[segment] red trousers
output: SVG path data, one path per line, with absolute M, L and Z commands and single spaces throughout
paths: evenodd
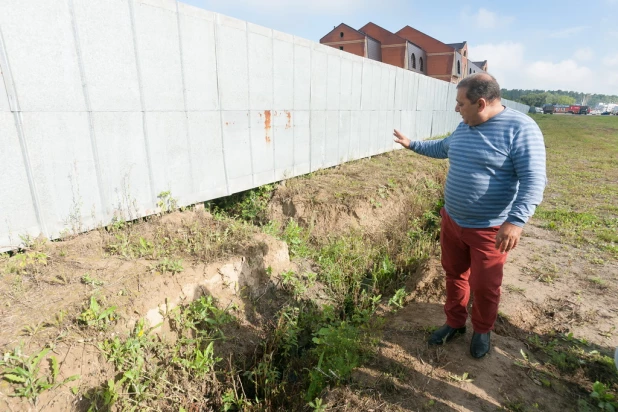
M 443 208 L 441 212 L 442 218 L 440 239 L 442 252 L 441 262 L 446 274 L 446 302 L 444 308 L 447 319 L 446 323 L 453 328 L 464 327 L 468 316 L 467 307 L 471 290 L 474 296 L 472 310 L 472 323 L 474 331 L 478 333 L 485 333 L 492 330 L 497 317 L 501 286 L 503 277 L 503 269 L 508 253 L 501 254 L 495 247 L 495 238 L 500 227 L 479 228 L 463 228 L 457 225 Z

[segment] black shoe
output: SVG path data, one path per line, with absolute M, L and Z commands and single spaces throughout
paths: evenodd
M 433 332 L 429 339 L 428 343 L 431 345 L 442 345 L 448 342 L 457 336 L 461 334 L 465 334 L 466 330 L 465 326 L 461 328 L 453 328 L 445 324 L 437 330 Z
M 472 357 L 477 358 L 481 358 L 489 352 L 490 348 L 490 332 L 484 333 L 478 333 L 474 332 L 471 342 L 470 351 Z

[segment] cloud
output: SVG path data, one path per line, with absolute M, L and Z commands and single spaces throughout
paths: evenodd
M 495 76 L 502 87 L 510 89 L 574 90 L 582 92 L 612 94 L 618 94 L 618 71 L 614 68 L 618 66 L 618 54 L 608 55 L 603 60 L 603 64 L 588 65 L 573 58 L 563 59 L 559 61 L 541 60 L 532 61 L 526 58 L 526 47 L 520 42 L 503 42 L 484 44 L 470 47 L 469 53 L 472 60 L 488 60 L 488 71 Z M 588 51 L 579 51 L 575 53 L 581 57 L 587 57 Z
M 536 61 L 526 66 L 525 73 L 529 81 L 534 84 L 539 85 L 543 85 L 543 88 L 550 89 L 556 88 L 561 89 L 572 90 L 577 89 L 586 83 L 591 84 L 590 80 L 593 76 L 593 71 L 589 68 L 585 66 L 581 66 L 574 60 L 568 59 L 556 63 L 545 61 Z
M 550 33 L 549 37 L 554 38 L 561 39 L 568 38 L 580 33 L 589 27 L 585 26 L 574 26 L 576 27 L 572 27 L 563 29 Z
M 581 48 L 575 51 L 574 55 L 573 56 L 576 60 L 583 61 L 583 62 L 591 60 L 594 56 L 594 54 L 593 50 L 589 47 L 584 47 L 586 48 Z
M 617 53 L 613 55 L 608 55 L 604 57 L 603 61 L 602 61 L 605 66 L 612 67 L 618 67 L 618 53 Z
M 513 22 L 515 18 L 508 16 L 503 16 L 481 7 L 476 13 L 470 13 L 469 7 L 461 11 L 461 18 L 476 27 L 483 29 L 488 29 L 503 28 Z

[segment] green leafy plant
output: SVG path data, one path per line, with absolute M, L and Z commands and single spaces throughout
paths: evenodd
M 79 379 L 79 375 L 73 375 L 61 381 L 57 380 L 59 373 L 59 365 L 57 360 L 53 355 L 49 357 L 49 374 L 41 374 L 41 362 L 51 350 L 50 348 L 45 348 L 35 355 L 27 356 L 21 353 L 21 349 L 17 348 L 11 353 L 6 353 L 3 359 L 0 363 L 2 367 L 2 375 L 3 379 L 13 384 L 15 392 L 14 396 L 23 397 L 33 400 L 36 404 L 38 397 L 43 391 L 53 389 L 75 380 Z
M 182 272 L 184 269 L 182 265 L 182 260 L 176 260 L 164 258 L 156 266 L 157 270 L 164 272 L 168 272 L 174 274 Z
M 308 406 L 312 408 L 314 412 L 325 412 L 326 410 L 326 405 L 324 405 L 322 399 L 318 398 L 315 398 L 315 400 L 308 402 Z
M 90 327 L 100 330 L 106 329 L 110 324 L 116 320 L 115 312 L 118 307 L 114 306 L 105 309 L 100 306 L 95 297 L 91 297 L 89 304 L 78 317 L 78 323 L 83 326 Z
M 399 309 L 403 308 L 403 302 L 407 294 L 404 287 L 397 290 L 395 294 L 390 298 L 388 302 L 389 306 L 393 306 L 397 309 Z
M 603 411 L 614 412 L 618 409 L 618 403 L 614 394 L 610 393 L 608 387 L 602 383 L 597 381 L 593 385 L 593 390 L 590 396 L 597 402 L 597 406 Z
M 95 287 L 97 286 L 101 286 L 105 283 L 101 281 L 93 278 L 87 273 L 86 273 L 80 279 L 82 283 L 91 286 Z
M 161 210 L 162 213 L 168 213 L 173 211 L 177 209 L 178 207 L 177 199 L 173 198 L 170 190 L 166 191 L 162 191 L 157 197 L 158 198 L 157 205 Z

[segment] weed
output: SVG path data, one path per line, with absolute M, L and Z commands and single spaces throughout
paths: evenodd
M 274 189 L 274 185 L 268 184 L 260 187 L 209 202 L 207 205 L 212 211 L 222 211 L 233 217 L 239 218 L 247 222 L 258 224 L 265 224 L 268 220 L 266 215 L 268 203 L 272 196 Z
M 95 287 L 104 285 L 104 282 L 101 281 L 93 278 L 87 273 L 86 273 L 80 279 L 83 284 Z
M 157 197 L 159 199 L 157 202 L 157 206 L 161 211 L 163 213 L 168 213 L 178 209 L 177 199 L 173 198 L 170 190 L 164 191 L 160 193 Z
M 89 306 L 84 309 L 78 318 L 78 323 L 83 326 L 100 330 L 105 330 L 110 324 L 116 320 L 115 312 L 117 308 L 115 306 L 105 309 L 100 306 L 95 297 L 90 298 Z
M 314 412 L 325 412 L 326 410 L 326 405 L 324 405 L 322 399 L 318 398 L 313 399 L 315 400 L 309 402 L 307 406 L 312 407 Z
M 182 265 L 182 260 L 175 260 L 164 258 L 156 265 L 156 269 L 161 272 L 164 273 L 168 272 L 174 274 L 182 272 L 184 269 Z
M 24 253 L 19 253 L 11 257 L 8 261 L 6 269 L 8 273 L 23 274 L 35 274 L 39 273 L 39 266 L 43 266 L 47 265 L 49 256 L 45 253 L 40 251 L 29 251 Z
M 404 287 L 397 290 L 395 294 L 390 298 L 388 302 L 389 306 L 395 306 L 395 310 L 403 308 L 403 302 L 405 298 L 407 295 Z
M 473 380 L 466 371 L 461 376 L 449 374 L 449 378 L 453 380 L 453 381 L 470 383 L 474 381 Z
M 593 390 L 590 395 L 597 403 L 597 405 L 601 411 L 615 412 L 618 408 L 618 402 L 615 395 L 609 392 L 609 388 L 602 383 L 597 381 L 593 385 Z
M 66 384 L 79 378 L 79 375 L 74 375 L 61 381 L 57 380 L 59 373 L 59 367 L 57 359 L 53 355 L 48 358 L 49 362 L 49 374 L 41 374 L 41 362 L 51 350 L 50 348 L 45 348 L 35 355 L 27 356 L 21 353 L 21 349 L 17 348 L 11 353 L 5 353 L 3 360 L 0 361 L 0 366 L 2 366 L 2 378 L 15 386 L 15 396 L 27 398 L 33 400 L 35 404 L 40 394 L 47 390 L 53 389 Z

